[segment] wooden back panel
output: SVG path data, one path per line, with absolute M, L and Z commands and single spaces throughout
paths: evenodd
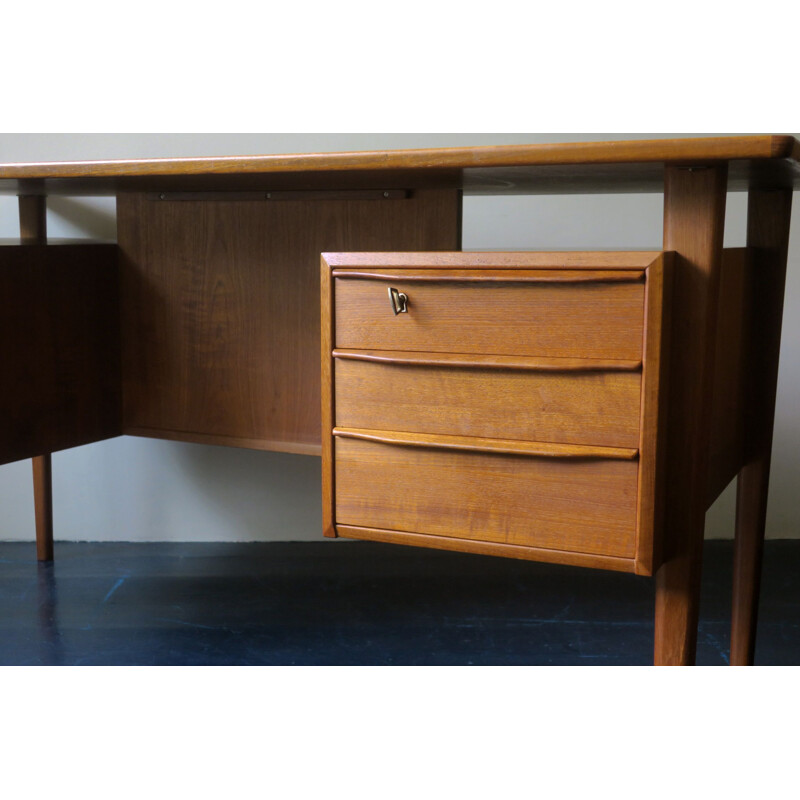
M 124 426 L 126 433 L 312 454 L 320 452 L 319 299 L 319 253 L 328 249 L 451 249 L 460 247 L 460 193 L 452 190 L 431 190 L 374 199 L 316 196 L 297 199 L 175 198 L 137 194 L 121 195 L 118 200 L 118 236 L 122 253 Z

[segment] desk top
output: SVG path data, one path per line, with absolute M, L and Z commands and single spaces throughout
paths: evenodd
M 446 187 L 463 189 L 466 194 L 525 194 L 661 192 L 665 165 L 702 165 L 729 162 L 729 191 L 741 191 L 750 188 L 800 187 L 800 142 L 790 136 L 749 136 L 545 144 L 284 155 L 0 164 L 0 194 L 112 195 L 127 191 L 296 191 Z

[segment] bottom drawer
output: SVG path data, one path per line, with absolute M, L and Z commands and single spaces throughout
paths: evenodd
M 638 460 L 544 457 L 389 444 L 337 436 L 334 443 L 336 524 L 500 544 L 558 550 L 620 558 L 633 558 L 635 549 Z

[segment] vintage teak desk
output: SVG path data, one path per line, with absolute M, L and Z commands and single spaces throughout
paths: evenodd
M 0 165 L 0 191 L 19 195 L 21 242 L 0 247 L 1 463 L 33 457 L 38 556 L 52 559 L 51 452 L 126 434 L 323 456 L 324 533 L 655 575 L 656 585 L 655 663 L 685 664 L 694 662 L 705 511 L 728 483 L 738 476 L 731 663 L 752 662 L 774 413 L 792 191 L 800 181 L 800 145 L 790 136 L 741 137 L 259 157 Z M 664 243 L 652 252 L 563 253 L 460 253 L 462 194 L 601 193 L 664 191 Z M 46 195 L 116 195 L 118 244 L 46 244 Z M 747 248 L 723 250 L 726 192 L 748 191 Z

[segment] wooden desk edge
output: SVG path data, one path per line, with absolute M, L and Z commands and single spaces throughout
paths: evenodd
M 54 162 L 5 163 L 0 165 L 0 180 L 17 179 L 26 180 L 147 176 L 231 175 L 371 170 L 386 171 L 410 169 L 463 169 L 557 165 L 649 163 L 660 162 L 667 164 L 714 161 L 788 159 L 800 163 L 800 142 L 788 135 L 744 136 L 554 143 L 398 150 L 209 157 L 140 159 L 120 159 Z

